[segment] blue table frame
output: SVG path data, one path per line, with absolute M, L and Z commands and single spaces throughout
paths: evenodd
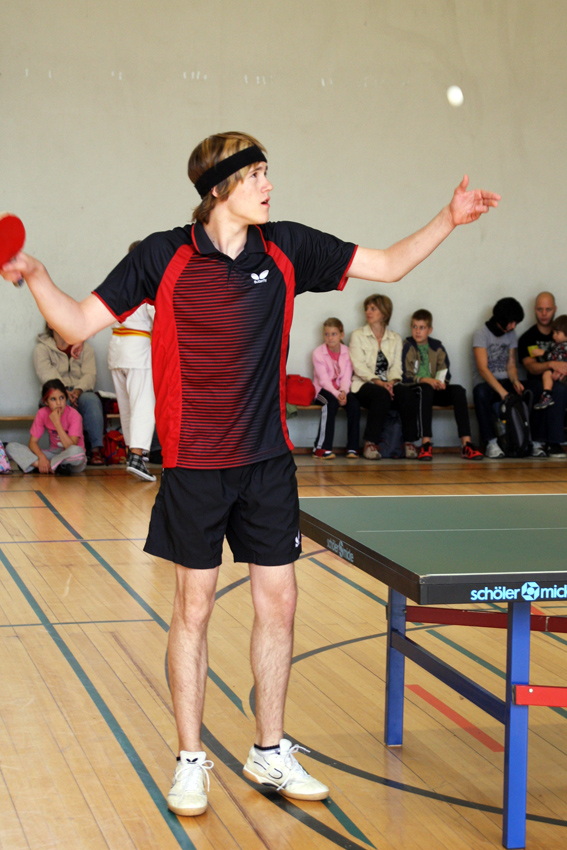
M 506 680 L 506 700 L 501 700 L 420 646 L 406 635 L 406 597 L 390 588 L 388 603 L 385 727 L 385 741 L 388 746 L 402 746 L 403 740 L 405 658 L 407 657 L 486 712 L 505 726 L 504 788 L 503 797 L 503 845 L 507 848 L 525 848 L 526 835 L 528 728 L 528 707 L 514 703 L 513 688 L 515 684 L 529 684 L 530 646 L 530 602 L 509 602 L 508 611 Z
M 336 497 L 300 499 L 300 523 L 303 534 L 389 586 L 387 643 L 385 741 L 388 746 L 402 746 L 403 739 L 405 657 L 410 659 L 505 725 L 505 738 L 503 805 L 503 845 L 508 848 L 525 848 L 527 801 L 528 706 L 516 698 L 515 687 L 529 685 L 531 618 L 530 587 L 539 587 L 542 595 L 557 593 L 558 584 L 564 583 L 557 598 L 567 599 L 567 496 L 511 496 L 461 497 L 442 502 L 443 497 Z M 407 598 L 421 605 L 463 603 L 469 605 L 486 598 L 484 587 L 506 592 L 502 598 L 508 602 L 505 700 L 501 700 L 406 636 Z M 465 564 L 461 570 L 435 569 L 444 556 Z M 538 522 L 545 525 L 547 546 L 542 557 Z M 376 510 L 379 498 L 381 529 L 373 527 L 372 502 Z M 424 606 L 413 617 L 414 622 L 427 611 L 436 612 Z M 502 563 L 502 552 L 506 552 L 511 569 Z M 470 545 L 476 547 L 476 558 L 470 558 Z M 433 524 L 439 513 L 443 514 L 442 523 Z M 460 543 L 459 533 L 470 534 Z M 437 507 L 422 500 L 438 501 Z M 468 612 L 461 611 L 464 625 Z M 444 620 L 427 619 L 422 622 L 440 622 Z M 564 703 L 538 702 L 543 705 Z

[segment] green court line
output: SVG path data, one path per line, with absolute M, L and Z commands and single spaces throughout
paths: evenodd
M 60 513 L 41 492 L 35 491 L 47 507 L 77 540 L 121 586 L 149 615 L 165 632 L 169 633 L 169 626 L 160 616 L 134 589 L 96 550 L 92 545 L 82 538 L 80 534 L 68 523 Z M 241 712 L 246 716 L 241 700 L 220 677 L 209 668 L 209 676 Z M 219 595 L 223 595 L 229 588 L 219 591 Z M 234 583 L 234 586 L 243 582 L 244 578 Z
M 375 848 L 375 846 L 337 804 L 329 797 L 322 802 L 340 824 L 355 838 L 364 842 L 371 847 Z
M 50 621 L 52 626 L 87 625 L 110 624 L 136 623 L 141 622 L 152 622 L 152 620 L 148 618 L 138 618 L 134 619 L 105 620 L 63 621 Z M 43 627 L 43 623 L 39 622 L 40 623 L 27 623 L 1 624 L 0 629 L 15 628 Z
M 0 545 L 7 546 L 27 546 L 43 544 L 71 544 L 77 542 L 77 540 L 68 538 L 62 539 L 51 539 L 42 540 L 28 540 L 24 541 L 20 540 L 0 540 Z M 85 542 L 93 543 L 106 542 L 135 542 L 144 540 L 147 538 L 131 538 L 121 537 L 119 538 L 80 538 Z M 45 510 L 45 506 L 41 506 L 40 510 Z
M 196 850 L 195 846 L 183 829 L 177 817 L 168 810 L 165 798 L 121 726 L 89 677 L 65 642 L 58 633 L 14 567 L 0 548 L 0 559 L 12 579 L 83 686 L 137 774 L 182 850 Z
M 243 715 L 247 717 L 242 701 L 218 675 L 209 666 L 208 671 L 208 676 L 220 689 Z
M 433 630 L 427 629 L 428 633 L 440 640 L 454 649 L 485 668 L 502 679 L 506 678 L 505 672 L 486 661 L 445 636 Z M 567 719 L 567 711 L 563 708 L 551 706 L 545 706 L 550 710 L 562 717 Z M 551 633 L 544 633 L 549 637 L 563 644 L 567 644 L 567 641 Z
M 503 679 L 507 678 L 506 677 L 505 673 L 501 670 L 455 642 L 449 638 L 433 629 L 428 629 L 427 632 L 437 639 L 464 655 L 486 669 Z
M 309 557 L 308 559 L 324 570 L 331 574 L 373 600 L 377 602 L 384 607 L 387 607 L 387 602 L 378 596 L 369 591 L 350 579 L 347 578 L 338 572 L 329 567 L 313 557 Z
M 169 632 L 169 626 L 161 617 L 132 587 L 90 544 L 84 541 L 79 536 L 78 540 L 81 544 L 117 582 L 150 616 L 165 632 Z

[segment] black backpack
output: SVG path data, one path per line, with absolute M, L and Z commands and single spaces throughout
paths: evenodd
M 527 390 L 521 396 L 514 392 L 508 394 L 499 406 L 499 414 L 503 432 L 498 438 L 498 443 L 507 457 L 524 457 L 530 454 L 532 441 L 529 421 L 533 398 L 531 391 Z
M 378 442 L 377 447 L 381 454 L 382 458 L 399 458 L 403 457 L 403 437 L 400 414 L 394 410 L 389 410 Z

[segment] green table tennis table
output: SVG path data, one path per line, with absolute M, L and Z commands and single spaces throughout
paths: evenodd
M 567 618 L 531 615 L 531 604 L 548 600 L 567 601 L 567 495 L 482 495 L 464 496 L 325 497 L 300 499 L 301 533 L 389 586 L 386 682 L 385 739 L 387 746 L 402 745 L 405 657 L 411 659 L 505 725 L 503 813 L 503 845 L 508 848 L 526 847 L 528 705 L 567 705 L 567 688 L 534 686 L 529 681 L 531 630 L 567 632 Z M 503 701 L 433 655 L 405 635 L 407 621 L 507 628 L 506 693 Z M 481 610 L 470 606 L 497 602 L 508 605 L 502 612 Z M 456 603 L 468 606 L 464 611 L 433 606 Z M 407 606 L 408 598 L 422 607 Z

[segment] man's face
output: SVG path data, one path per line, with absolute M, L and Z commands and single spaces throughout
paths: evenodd
M 266 223 L 269 219 L 270 205 L 269 207 L 270 193 L 273 188 L 267 177 L 267 163 L 261 162 L 251 167 L 243 181 L 239 182 L 236 187 L 226 200 L 227 209 L 236 222 L 246 225 Z
M 536 323 L 542 328 L 547 328 L 552 324 L 556 311 L 556 306 L 553 298 L 548 295 L 542 295 L 537 298 L 535 307 Z
M 424 345 L 427 341 L 429 336 L 433 329 L 428 323 L 422 320 L 413 320 L 411 323 L 411 330 L 412 336 L 417 345 Z

